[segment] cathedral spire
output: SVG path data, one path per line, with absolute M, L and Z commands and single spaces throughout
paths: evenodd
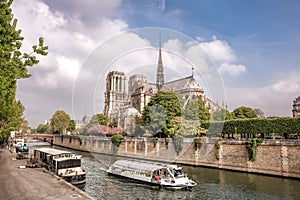
M 160 34 L 159 48 L 159 52 L 158 63 L 157 67 L 156 82 L 158 89 L 159 90 L 161 89 L 164 84 L 164 71 L 162 61 L 161 45 L 161 36 Z

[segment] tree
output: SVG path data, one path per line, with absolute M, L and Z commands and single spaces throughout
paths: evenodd
M 235 119 L 242 119 L 249 118 L 253 118 L 257 117 L 257 116 L 253 109 L 249 107 L 243 106 L 241 106 L 239 107 L 235 109 L 234 108 L 233 114 Z
M 69 126 L 71 118 L 70 117 L 65 111 L 59 110 L 53 114 L 53 115 L 51 119 L 51 125 L 50 123 L 53 132 L 62 134 L 66 132 L 66 131 Z
M 109 119 L 106 115 L 102 114 L 96 114 L 94 115 L 93 115 L 87 126 L 90 127 L 96 125 L 102 125 L 107 126 L 109 121 Z
M 211 115 L 208 110 L 205 106 L 203 102 L 200 100 L 191 100 L 193 101 L 189 101 L 187 105 L 185 106 L 184 113 L 184 118 L 188 120 L 200 120 L 200 122 L 210 121 Z
M 49 127 L 49 125 L 47 124 L 39 124 L 37 128 L 37 133 L 46 133 L 48 131 Z
M 23 117 L 23 121 L 22 121 L 20 129 L 21 129 L 23 133 L 29 133 L 27 132 L 31 130 L 31 129 L 28 124 L 28 121 L 24 118 Z
M 151 131 L 152 130 L 154 134 L 158 133 L 157 132 L 162 130 L 164 133 L 169 127 L 170 123 L 173 118 L 177 116 L 181 116 L 183 100 L 182 96 L 178 94 L 173 92 L 169 92 L 159 91 L 159 92 L 152 96 L 150 101 L 147 105 L 142 114 L 142 120 L 144 125 L 148 125 Z
M 117 152 L 120 145 L 123 140 L 123 136 L 120 134 L 116 134 L 111 137 L 111 141 L 113 145 L 113 150 L 114 154 Z
M 75 120 L 71 119 L 69 123 L 69 125 L 67 129 L 67 131 L 73 132 L 76 128 L 76 125 Z
M 212 117 L 214 121 L 219 121 L 230 120 L 234 119 L 233 113 L 231 113 L 227 110 L 223 108 L 219 109 L 221 110 L 215 111 L 212 115 Z
M 19 129 L 23 120 L 22 117 L 24 108 L 21 102 L 16 100 L 16 84 L 18 79 L 29 78 L 30 76 L 26 68 L 35 65 L 40 61 L 34 56 L 38 54 L 43 55 L 47 55 L 47 51 L 48 47 L 44 46 L 44 42 L 43 38 L 39 38 L 39 44 L 32 47 L 33 51 L 30 53 L 21 52 L 23 37 L 21 37 L 21 30 L 16 30 L 17 23 L 17 19 L 14 19 L 11 8 L 13 0 L 5 0 L 0 2 L 0 72 L 0 139 L 8 138 L 10 131 Z

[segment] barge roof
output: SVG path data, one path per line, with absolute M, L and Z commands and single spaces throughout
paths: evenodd
M 52 155 L 68 154 L 72 154 L 72 152 L 60 150 L 55 149 L 51 148 L 39 148 L 35 150 L 38 151 Z
M 117 160 L 113 165 L 113 166 L 118 167 L 124 168 L 126 169 L 130 169 L 136 171 L 153 171 L 157 169 L 160 169 L 167 166 L 161 164 L 155 163 L 141 162 L 130 160 Z

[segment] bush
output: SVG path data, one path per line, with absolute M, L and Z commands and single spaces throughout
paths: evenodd
M 195 137 L 194 140 L 194 145 L 195 151 L 196 151 L 201 148 L 201 142 L 202 138 L 200 137 Z
M 177 154 L 177 157 L 182 150 L 183 148 L 183 137 L 182 135 L 178 135 L 172 138 L 172 139 L 175 149 L 175 150 Z
M 248 157 L 249 161 L 255 161 L 256 159 L 256 152 L 257 146 L 259 146 L 263 141 L 263 139 L 259 138 L 251 138 L 251 139 L 249 138 L 246 143 L 246 148 L 248 153 Z
M 235 133 L 242 134 L 267 134 L 272 133 L 281 135 L 285 133 L 288 137 L 289 134 L 295 134 L 300 133 L 300 118 L 290 118 L 284 117 L 286 118 L 267 119 L 261 118 L 250 119 L 236 120 L 231 120 L 223 122 L 210 122 L 202 123 L 202 127 L 209 130 L 208 134 L 220 134 L 220 129 L 222 135 L 227 134 L 231 134 Z M 224 125 L 222 129 L 220 127 Z
M 114 149 L 116 149 L 117 150 L 121 143 L 123 139 L 123 136 L 120 134 L 115 134 L 117 135 L 113 135 L 111 138 L 111 141 L 114 147 Z

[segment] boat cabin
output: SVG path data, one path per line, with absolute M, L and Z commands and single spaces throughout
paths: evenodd
M 149 183 L 153 185 L 158 185 L 166 187 L 172 187 L 176 188 L 191 187 L 196 185 L 196 183 L 188 178 L 182 171 L 182 168 L 175 165 L 171 165 L 159 163 L 149 162 L 144 161 L 122 160 L 118 160 L 106 171 L 110 174 L 124 177 L 135 180 L 144 182 Z
M 81 167 L 81 156 L 75 154 L 71 152 L 59 150 L 51 148 L 39 148 L 34 151 L 34 159 L 37 164 L 47 168 L 52 171 L 56 173 L 59 176 L 63 178 L 67 181 L 75 185 L 85 183 L 86 179 L 86 172 Z

